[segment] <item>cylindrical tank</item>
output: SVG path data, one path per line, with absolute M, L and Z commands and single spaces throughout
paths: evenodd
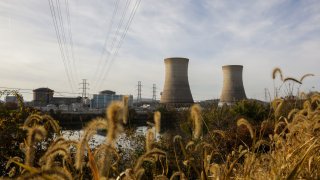
M 222 66 L 223 74 L 223 86 L 222 93 L 220 99 L 220 103 L 224 103 L 231 104 L 235 102 L 246 98 L 245 90 L 244 89 L 242 77 L 243 67 L 242 65 L 225 65 L 227 66 Z
M 176 57 L 172 58 L 168 58 L 164 60 L 165 66 L 165 79 L 164 88 L 162 92 L 160 103 L 167 104 L 179 105 L 180 104 L 189 104 L 194 102 L 193 99 L 189 85 L 188 78 L 188 65 L 189 59 L 185 58 L 181 58 Z
M 52 101 L 53 97 L 54 91 L 48 88 L 37 88 L 39 89 L 34 89 L 33 92 L 33 101 L 35 106 L 43 106 L 48 104 Z

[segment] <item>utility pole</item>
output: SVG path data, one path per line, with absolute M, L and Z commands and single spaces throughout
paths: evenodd
M 138 80 L 138 89 L 137 102 L 138 103 L 142 101 L 141 92 L 142 85 L 140 80 L 139 82 Z
M 153 84 L 153 95 L 152 100 L 155 101 L 156 101 L 156 84 Z
M 83 86 L 79 89 L 82 89 L 82 98 L 83 100 L 87 98 L 87 91 L 89 88 L 88 89 L 89 83 L 87 83 L 87 79 L 82 79 L 82 83 L 78 83 Z

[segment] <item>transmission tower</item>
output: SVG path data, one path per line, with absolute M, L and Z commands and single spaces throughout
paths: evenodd
M 138 81 L 138 89 L 137 102 L 141 102 L 142 100 L 141 94 L 141 90 L 142 86 L 141 81 Z
M 87 83 L 87 79 L 82 79 L 82 83 L 78 83 L 83 86 L 79 89 L 82 89 L 82 99 L 86 99 L 87 97 L 87 91 L 89 88 L 88 89 L 89 83 Z
M 156 101 L 156 84 L 153 84 L 153 95 L 152 100 L 155 101 Z
M 270 97 L 270 93 L 268 89 L 268 88 L 263 89 L 265 90 L 265 102 L 269 102 L 271 100 Z

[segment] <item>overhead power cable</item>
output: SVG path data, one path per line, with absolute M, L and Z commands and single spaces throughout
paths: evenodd
M 132 22 L 138 8 L 141 2 L 141 0 L 137 0 L 130 14 L 130 16 L 125 27 L 125 29 L 115 50 L 115 52 L 111 58 L 109 65 L 107 68 L 107 69 L 103 75 L 102 74 L 102 79 L 100 85 L 99 83 L 99 88 L 100 88 L 103 81 L 105 81 L 105 79 L 110 70 L 111 67 L 115 59 L 115 58 L 118 54 L 119 50 L 121 47 L 127 34 L 127 33 Z
M 104 40 L 104 44 L 103 44 L 99 60 L 98 65 L 97 65 L 95 73 L 92 79 L 94 80 L 97 79 L 98 72 L 100 72 L 101 64 L 103 60 L 104 55 L 106 51 L 107 45 L 111 32 L 112 29 L 115 21 L 114 20 L 116 15 L 117 15 L 119 7 L 120 1 L 121 0 L 115 0 L 115 7 L 113 11 L 112 16 L 109 23 L 108 28 L 105 39 Z
M 67 60 L 67 65 L 70 71 L 71 76 L 71 80 L 74 86 L 75 82 L 75 81 L 73 77 L 74 75 L 72 67 L 71 69 L 71 64 L 69 48 L 65 30 L 64 19 L 62 16 L 61 6 L 60 4 L 60 0 L 56 0 L 57 12 L 60 24 L 60 27 L 62 35 L 63 44 Z M 71 35 L 69 34 L 68 34 L 69 36 Z
M 72 32 L 71 25 L 70 10 L 68 0 L 65 0 L 66 9 L 67 19 L 68 29 L 69 39 L 69 43 L 71 47 L 72 61 L 72 65 L 74 69 L 74 72 L 76 80 L 77 82 L 80 78 L 79 77 L 79 74 L 76 63 L 76 57 L 74 51 L 74 46 Z
M 73 92 L 73 87 L 70 76 L 67 65 L 66 59 L 63 48 L 61 40 L 60 31 L 59 31 L 57 19 L 52 0 L 48 0 L 50 8 L 50 10 L 53 22 L 56 35 L 56 36 L 60 50 L 61 57 L 64 65 L 65 73 L 66 73 L 68 82 L 71 89 Z
M 73 41 L 71 28 L 71 24 L 69 6 L 68 0 L 65 0 L 65 10 L 66 18 L 63 17 L 60 0 L 55 0 L 55 4 L 53 0 L 48 0 L 55 30 L 58 43 L 59 44 L 60 52 L 65 70 L 67 76 L 68 82 L 70 86 L 72 91 L 74 91 L 74 85 L 76 84 L 75 79 L 79 79 L 76 76 L 78 75 L 76 71 L 75 60 Z M 65 24 L 67 24 L 67 28 L 66 30 Z M 63 22 L 66 19 L 66 23 Z
M 17 90 L 21 91 L 19 90 L 28 91 L 32 91 L 36 89 L 21 88 L 7 87 L 0 87 L 0 89 L 7 90 Z M 58 93 L 69 94 L 76 94 L 80 95 L 81 93 L 68 92 L 64 91 L 55 91 L 54 89 L 54 93 Z
M 125 7 L 123 9 L 122 14 L 120 20 L 116 29 L 115 35 L 113 36 L 110 49 L 110 53 L 108 53 L 107 57 L 102 66 L 102 68 L 98 75 L 98 77 L 95 84 L 94 85 L 94 89 L 96 86 L 98 82 L 99 84 L 102 78 L 103 73 L 106 68 L 106 67 L 109 62 L 108 63 L 109 58 L 113 52 L 114 46 L 116 42 L 119 38 L 118 38 L 120 30 L 122 27 L 127 11 L 128 8 L 130 4 L 130 0 L 126 0 Z

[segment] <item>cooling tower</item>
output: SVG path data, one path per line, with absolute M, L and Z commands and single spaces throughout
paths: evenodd
M 164 88 L 162 92 L 160 103 L 166 104 L 177 105 L 189 104 L 194 102 L 193 99 L 190 89 L 188 79 L 188 65 L 189 59 L 185 58 L 168 58 L 164 60 L 165 66 L 165 79 Z
M 223 86 L 222 93 L 220 99 L 220 104 L 226 103 L 227 104 L 231 104 L 237 101 L 244 99 L 246 99 L 246 96 L 243 84 L 242 76 L 243 66 L 241 65 L 225 65 L 227 66 L 222 66 L 223 74 Z

